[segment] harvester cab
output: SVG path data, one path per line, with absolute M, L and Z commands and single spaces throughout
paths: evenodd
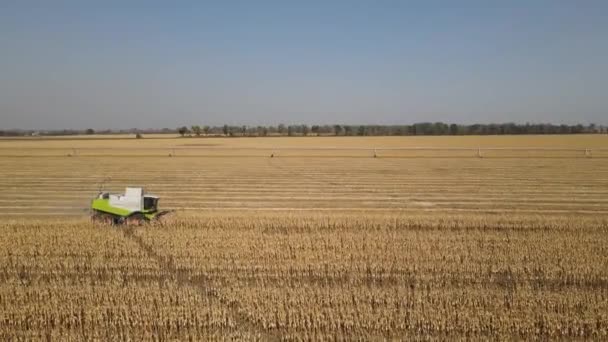
M 158 205 L 159 197 L 145 193 L 143 188 L 127 187 L 124 194 L 112 194 L 101 191 L 91 204 L 92 215 L 91 217 L 93 221 L 114 224 L 129 224 L 140 225 L 146 222 L 156 220 L 170 212 L 168 211 L 158 211 Z

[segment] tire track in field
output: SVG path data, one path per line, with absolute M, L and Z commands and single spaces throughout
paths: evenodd
M 125 238 L 134 242 L 150 258 L 156 261 L 162 269 L 174 276 L 178 284 L 183 285 L 187 285 L 200 290 L 202 294 L 211 300 L 218 302 L 228 309 L 228 313 L 234 318 L 236 326 L 257 335 L 258 339 L 264 341 L 280 341 L 282 336 L 279 331 L 270 331 L 266 329 L 250 319 L 243 311 L 237 301 L 230 301 L 223 297 L 219 290 L 210 285 L 212 280 L 205 275 L 193 276 L 187 269 L 181 269 L 176 266 L 173 258 L 164 256 L 158 253 L 139 236 L 135 232 L 136 228 L 132 227 L 128 227 L 123 230 Z

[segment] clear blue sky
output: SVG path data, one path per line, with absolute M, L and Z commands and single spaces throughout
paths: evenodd
M 355 1 L 85 1 L 24 1 L 0 1 L 0 128 L 158 128 L 191 125 L 307 123 L 390 124 L 436 121 L 467 123 L 480 122 L 536 122 L 608 124 L 608 1 Z

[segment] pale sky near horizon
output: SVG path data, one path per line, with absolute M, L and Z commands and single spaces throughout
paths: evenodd
M 426 121 L 467 123 L 512 122 L 592 123 L 608 125 L 608 1 L 518 1 L 212 1 L 114 1 L 96 2 L 74 1 L 0 1 L 0 129 L 125 128 L 172 128 L 183 125 L 331 124 L 407 124 Z

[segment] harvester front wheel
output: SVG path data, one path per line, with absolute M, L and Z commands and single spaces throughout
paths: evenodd
M 96 211 L 94 211 L 91 215 L 91 221 L 95 223 L 99 223 L 103 224 L 110 225 L 114 224 L 114 220 L 113 216 L 102 212 Z
M 147 219 L 143 214 L 139 213 L 136 213 L 131 215 L 126 218 L 125 223 L 130 226 L 140 226 L 144 224 L 147 220 Z

